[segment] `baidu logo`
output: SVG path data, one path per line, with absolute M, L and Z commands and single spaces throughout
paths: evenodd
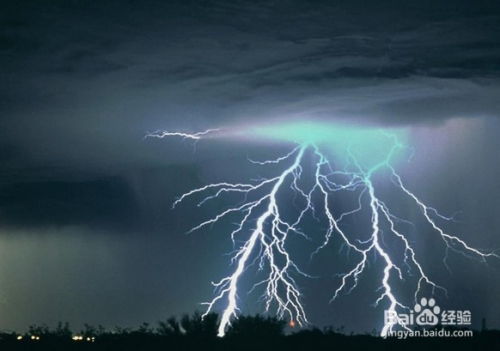
M 417 325 L 423 327 L 430 327 L 438 325 L 447 326 L 451 325 L 456 326 L 471 326 L 471 312 L 468 310 L 443 310 L 436 304 L 436 300 L 433 298 L 429 298 L 422 297 L 408 313 L 398 313 L 392 310 L 386 310 L 384 314 L 384 320 L 385 324 L 398 325 L 396 324 L 406 327 Z
M 416 325 L 427 326 L 425 325 L 433 326 L 437 325 L 440 320 L 439 315 L 441 310 L 439 306 L 437 306 L 434 298 L 430 298 L 428 301 L 426 298 L 421 298 L 420 302 L 415 305 L 413 309 L 415 313 L 418 313 L 415 318 Z

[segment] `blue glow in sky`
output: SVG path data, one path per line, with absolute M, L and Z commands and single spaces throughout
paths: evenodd
M 252 128 L 250 133 L 260 138 L 283 141 L 301 144 L 313 144 L 321 148 L 324 152 L 328 152 L 337 160 L 347 160 L 351 155 L 364 168 L 371 171 L 375 171 L 378 165 L 387 161 L 393 162 L 397 160 L 398 155 L 407 154 L 402 150 L 407 147 L 408 133 L 405 129 L 367 127 L 365 126 L 343 125 L 323 122 L 303 121 L 304 122 L 278 123 L 265 125 Z

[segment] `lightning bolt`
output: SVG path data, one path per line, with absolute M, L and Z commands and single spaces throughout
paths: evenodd
M 150 133 L 147 134 L 146 137 L 160 138 L 171 137 L 181 137 L 184 139 L 199 140 L 204 137 L 208 135 L 216 133 L 220 131 L 220 129 L 209 129 L 204 131 L 195 133 L 175 132 L 171 132 L 160 130 Z
M 287 318 L 301 325 L 308 323 L 299 288 L 294 278 L 298 275 L 312 277 L 300 269 L 288 252 L 286 245 L 289 235 L 297 235 L 312 240 L 299 229 L 301 223 L 309 212 L 315 219 L 320 213 L 328 223 L 322 242 L 312 254 L 311 258 L 329 245 L 334 235 L 355 254 L 352 268 L 340 276 L 340 283 L 334 291 L 331 301 L 337 299 L 341 293 L 349 293 L 356 288 L 372 253 L 382 259 L 382 276 L 375 305 L 387 303 L 386 311 L 396 317 L 385 323 L 380 334 L 384 337 L 397 326 L 409 329 L 397 316 L 397 311 L 410 309 L 396 297 L 392 283 L 394 279 L 402 280 L 416 273 L 417 281 L 414 293 L 415 302 L 424 285 L 446 292 L 445 288 L 434 282 L 419 261 L 415 250 L 406 234 L 398 228 L 400 222 L 411 223 L 394 215 L 388 205 L 378 196 L 374 181 L 374 176 L 387 171 L 395 187 L 418 207 L 425 221 L 445 244 L 446 254 L 443 261 L 447 268 L 446 260 L 449 250 L 485 261 L 489 257 L 500 257 L 494 252 L 487 252 L 474 248 L 458 237 L 448 233 L 437 224 L 438 219 L 448 221 L 453 219 L 442 215 L 434 208 L 427 205 L 409 190 L 391 163 L 394 156 L 403 147 L 393 135 L 386 135 L 392 146 L 383 161 L 366 169 L 351 150 L 347 148 L 348 164 L 341 170 L 336 170 L 315 142 L 300 143 L 288 153 L 275 159 L 260 161 L 248 160 L 259 166 L 273 165 L 280 166 L 288 163 L 277 176 L 246 183 L 215 183 L 194 189 L 180 196 L 174 203 L 174 207 L 189 198 L 198 195 L 204 196 L 197 206 L 201 206 L 211 200 L 232 193 L 239 193 L 244 197 L 244 201 L 221 212 L 192 228 L 192 232 L 214 224 L 229 216 L 240 215 L 235 229 L 229 234 L 235 248 L 230 259 L 234 267 L 232 273 L 217 282 L 212 282 L 215 289 L 215 297 L 207 303 L 204 316 L 214 310 L 219 303 L 224 306 L 217 334 L 222 337 L 239 311 L 238 302 L 239 285 L 247 269 L 254 265 L 265 275 L 264 279 L 254 284 L 251 291 L 258 287 L 263 287 L 263 298 L 266 313 L 274 308 L 279 318 Z M 370 215 L 370 226 L 366 240 L 356 239 L 342 227 L 342 223 L 345 218 L 363 210 L 366 206 Z M 296 218 L 286 220 L 282 213 L 286 204 L 279 200 L 279 193 L 291 190 L 302 198 L 304 205 L 298 209 Z M 358 208 L 335 215 L 333 210 L 335 197 L 339 192 L 350 192 L 357 195 Z M 197 140 L 219 130 L 210 129 L 205 131 L 192 134 L 172 132 L 156 132 L 148 136 L 161 138 L 175 136 Z M 307 187 L 300 182 L 305 165 L 305 154 L 313 158 L 313 184 Z M 391 238 L 401 245 L 404 257 L 401 263 L 393 257 L 384 243 L 384 238 Z M 313 201 L 319 196 L 322 201 Z

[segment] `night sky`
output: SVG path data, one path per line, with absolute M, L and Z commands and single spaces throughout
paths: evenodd
M 408 130 L 413 156 L 398 167 L 408 186 L 429 204 L 448 214 L 458 213 L 455 222 L 446 224 L 446 228 L 478 249 L 500 249 L 500 137 L 500 6 L 498 1 L 297 1 L 175 1 L 83 1 L 25 1 L 2 1 L 0 17 L 0 329 L 25 330 L 30 324 L 68 321 L 74 327 L 90 324 L 133 326 L 203 309 L 199 303 L 212 298 L 212 282 L 229 273 L 230 232 L 235 224 L 230 221 L 187 235 L 188 229 L 229 205 L 223 199 L 201 208 L 188 201 L 172 211 L 171 206 L 176 197 L 193 188 L 217 181 L 245 181 L 262 176 L 263 169 L 252 167 L 246 158 L 265 159 L 286 154 L 293 146 L 286 143 L 263 143 L 246 139 L 216 140 L 149 139 L 143 136 L 158 129 L 188 131 L 309 120 Z M 448 271 L 442 262 L 443 249 L 427 228 L 413 233 L 424 266 L 434 279 L 449 290 L 448 297 L 437 295 L 438 304 L 447 309 L 471 309 L 475 328 L 484 316 L 489 327 L 500 328 L 500 260 L 490 260 L 485 264 L 450 252 Z M 334 246 L 312 262 L 305 261 L 302 268 L 318 278 L 299 280 L 311 324 L 343 326 L 359 333 L 382 327 L 384 309 L 371 307 L 377 296 L 375 274 L 365 274 L 359 289 L 328 304 L 339 281 L 336 275 L 350 261 Z M 244 290 L 239 297 L 242 313 L 262 312 L 257 293 L 248 297 Z M 385 191 L 406 218 L 418 218 L 418 208 L 399 201 L 387 187 Z M 310 255 L 310 247 L 296 241 L 290 249 L 299 253 Z M 253 282 L 248 278 L 242 285 L 247 291 Z M 309 231 L 324 230 L 309 223 Z

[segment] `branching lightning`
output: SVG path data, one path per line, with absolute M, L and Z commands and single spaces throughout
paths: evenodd
M 170 137 L 174 136 L 181 137 L 184 139 L 199 140 L 203 137 L 207 137 L 206 136 L 220 131 L 220 129 L 208 129 L 208 130 L 200 132 L 195 133 L 173 132 L 161 131 L 157 131 L 150 133 L 147 134 L 146 137 L 150 137 L 161 138 Z
M 263 298 L 266 312 L 275 309 L 279 318 L 287 318 L 302 325 L 308 322 L 301 293 L 294 277 L 300 275 L 308 277 L 293 260 L 285 245 L 290 235 L 298 235 L 310 239 L 299 227 L 308 213 L 314 217 L 321 215 L 326 219 L 327 227 L 320 244 L 311 256 L 326 248 L 335 236 L 354 253 L 352 268 L 340 276 L 340 283 L 333 292 L 332 301 L 342 293 L 348 293 L 355 289 L 368 264 L 370 253 L 380 257 L 383 265 L 378 297 L 374 304 L 386 303 L 386 310 L 392 312 L 408 309 L 396 296 L 392 282 L 396 279 L 403 280 L 407 275 L 416 274 L 417 280 L 414 295 L 415 301 L 424 285 L 445 291 L 445 289 L 433 281 L 418 259 L 416 250 L 398 223 L 407 221 L 396 216 L 378 194 L 374 181 L 375 174 L 386 172 L 398 191 L 416 205 L 425 221 L 444 244 L 446 249 L 444 264 L 449 250 L 485 261 L 489 257 L 498 257 L 496 253 L 484 251 L 474 248 L 458 237 L 448 233 L 437 222 L 441 220 L 448 221 L 453 219 L 442 215 L 435 209 L 427 205 L 408 188 L 391 163 L 396 153 L 403 147 L 394 136 L 385 135 L 390 147 L 382 161 L 369 167 L 364 166 L 350 149 L 345 150 L 349 164 L 337 171 L 320 148 L 320 144 L 310 140 L 298 143 L 289 153 L 275 159 L 263 161 L 249 161 L 259 166 L 273 165 L 284 167 L 277 176 L 246 183 L 232 183 L 224 182 L 211 184 L 186 192 L 173 203 L 174 207 L 191 197 L 198 195 L 204 196 L 197 206 L 201 206 L 209 201 L 232 193 L 244 195 L 244 201 L 221 212 L 191 229 L 195 231 L 216 223 L 231 215 L 239 215 L 240 219 L 230 236 L 235 248 L 231 258 L 234 268 L 229 275 L 214 283 L 215 297 L 206 304 L 206 315 L 222 304 L 223 308 L 217 335 L 222 337 L 238 313 L 238 294 L 241 281 L 247 269 L 254 264 L 266 277 L 251 288 L 263 287 Z M 345 218 L 363 210 L 369 211 L 371 225 L 364 240 L 357 239 L 343 228 L 342 223 Z M 285 218 L 282 213 L 287 204 L 280 201 L 278 193 L 291 190 L 303 199 L 303 205 L 292 220 Z M 357 195 L 357 208 L 338 214 L 333 211 L 335 196 L 342 192 L 350 192 Z M 219 130 L 210 129 L 199 133 L 155 132 L 148 136 L 161 138 L 173 136 L 197 140 Z M 399 263 L 384 245 L 384 238 L 389 238 L 398 242 L 403 249 L 404 259 Z M 313 159 L 312 184 L 305 186 L 300 180 L 305 168 L 305 156 Z M 409 329 L 401 320 L 385 323 L 381 331 L 381 336 L 385 336 L 397 326 Z

